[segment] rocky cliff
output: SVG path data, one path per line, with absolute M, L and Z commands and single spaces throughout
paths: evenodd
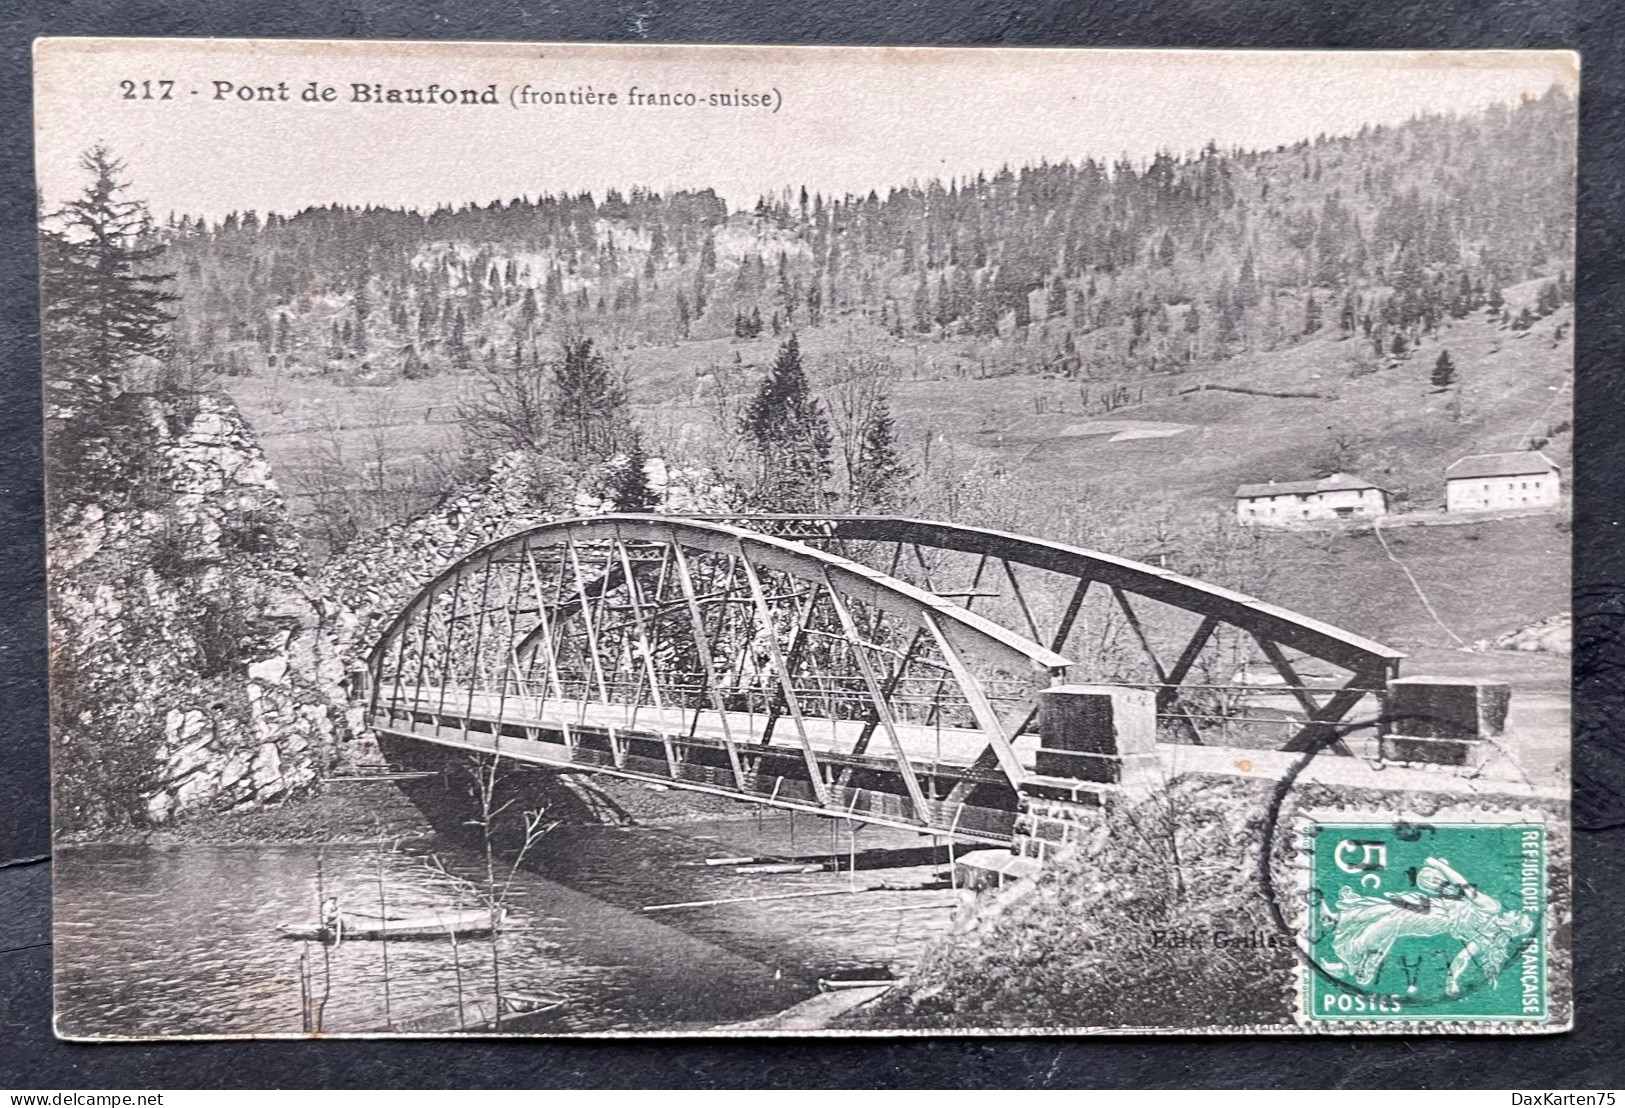
M 243 808 L 273 802 L 308 789 L 337 757 L 346 729 L 335 636 L 336 608 L 316 591 L 264 454 L 235 408 L 224 398 L 197 394 L 127 394 L 114 400 L 89 435 L 82 426 L 53 439 L 51 455 L 50 614 L 57 826 L 80 834 L 166 822 L 183 813 Z

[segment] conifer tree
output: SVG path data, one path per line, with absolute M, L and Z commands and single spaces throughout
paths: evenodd
M 614 453 L 627 436 L 630 423 L 626 396 L 614 380 L 606 359 L 596 350 L 591 338 L 574 338 L 565 340 L 562 360 L 555 364 L 553 374 L 553 408 L 559 432 L 559 449 L 565 459 L 578 462 L 600 459 Z
M 656 510 L 660 505 L 660 496 L 649 481 L 647 470 L 649 459 L 641 435 L 634 430 L 629 433 L 630 443 L 626 460 L 617 470 L 610 492 L 615 509 L 622 512 L 648 512 Z
M 1046 307 L 1046 318 L 1056 318 L 1065 314 L 1067 306 L 1067 289 L 1061 278 L 1057 275 L 1052 281 Z
M 699 320 L 705 313 L 709 297 L 709 289 L 707 284 L 706 271 L 702 268 L 696 274 L 692 292 L 693 300 L 692 319 Z
M 818 400 L 813 396 L 801 362 L 798 339 L 793 333 L 780 349 L 776 359 L 744 414 L 740 429 L 757 458 L 759 468 L 756 499 L 758 508 L 775 511 L 821 510 L 827 502 L 826 487 L 832 472 L 831 452 L 833 441 L 829 423 Z
M 1448 350 L 1443 350 L 1435 361 L 1431 376 L 1431 382 L 1436 390 L 1442 391 L 1451 387 L 1455 381 L 1456 368 Z
M 1164 232 L 1157 250 L 1157 262 L 1162 266 L 1167 267 L 1173 265 L 1176 255 L 1176 249 L 1172 234 Z
M 870 408 L 852 473 L 851 499 L 856 510 L 888 511 L 898 508 L 912 473 L 900 455 L 895 424 L 885 392 L 877 393 Z
M 82 157 L 81 165 L 93 178 L 83 193 L 47 218 L 42 228 L 40 247 L 43 349 L 47 381 L 66 409 L 103 402 L 120 390 L 122 376 L 141 358 L 163 359 L 169 352 L 171 314 L 166 306 L 177 298 L 165 288 L 174 275 L 153 271 L 165 247 L 148 241 L 153 226 L 145 203 L 125 197 L 124 166 L 105 146 L 95 146 Z
M 914 328 L 916 332 L 925 333 L 930 331 L 932 326 L 927 282 L 925 270 L 921 268 L 915 290 L 913 306 L 914 316 Z
M 466 322 L 462 309 L 457 309 L 454 316 L 448 344 L 451 359 L 458 371 L 466 371 L 473 365 L 466 338 Z

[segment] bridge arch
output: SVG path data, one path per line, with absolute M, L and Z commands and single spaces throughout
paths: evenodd
M 1067 657 L 973 611 L 872 567 L 786 539 L 720 522 L 651 515 L 617 514 L 563 520 L 511 535 L 461 558 L 424 585 L 382 632 L 368 654 L 368 721 L 381 734 L 512 754 L 558 768 L 579 766 L 860 816 L 912 827 L 952 827 L 975 838 L 981 812 L 998 810 L 1004 820 L 1031 756 L 1017 749 L 1041 690 L 1065 677 Z

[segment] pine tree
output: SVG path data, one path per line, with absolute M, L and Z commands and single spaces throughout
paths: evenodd
M 617 469 L 610 493 L 616 512 L 648 512 L 656 510 L 660 505 L 660 496 L 649 481 L 647 470 L 649 459 L 640 434 L 634 430 L 629 433 L 631 442 L 625 462 Z
M 922 267 L 915 290 L 913 306 L 915 331 L 922 333 L 930 332 L 932 325 L 928 289 L 925 271 Z
M 1307 299 L 1305 309 L 1304 334 L 1310 334 L 1320 330 L 1322 319 L 1321 306 L 1311 291 Z
M 455 367 L 460 371 L 467 371 L 472 365 L 472 358 L 467 343 L 466 331 L 467 325 L 462 309 L 457 309 L 454 314 L 448 346 L 451 359 Z
M 884 512 L 896 509 L 899 505 L 912 474 L 901 456 L 898 446 L 896 429 L 886 394 L 880 391 L 875 397 L 867 418 L 852 474 L 851 498 L 854 509 Z
M 693 302 L 692 319 L 699 320 L 705 313 L 709 298 L 709 290 L 705 271 L 702 267 L 696 274 L 692 292 Z
M 408 380 L 419 380 L 432 376 L 432 370 L 423 360 L 415 346 L 409 346 L 403 359 L 400 372 L 403 379 Z
M 1357 296 L 1351 288 L 1346 297 L 1339 318 L 1340 329 L 1345 333 L 1352 334 L 1359 325 L 1359 318 Z
M 798 339 L 793 333 L 781 348 L 776 359 L 745 412 L 740 429 L 756 456 L 759 464 L 757 507 L 773 511 L 823 510 L 827 502 L 826 487 L 832 472 L 831 452 L 833 440 L 829 424 L 818 400 L 813 396 L 801 362 Z
M 1046 308 L 1046 317 L 1053 319 L 1066 314 L 1067 302 L 1067 289 L 1061 278 L 1057 275 L 1052 281 L 1049 292 Z
M 1172 266 L 1176 256 L 1176 248 L 1172 235 L 1164 232 L 1157 250 L 1157 263 L 1165 267 Z
M 562 456 L 568 460 L 580 462 L 600 459 L 614 453 L 627 436 L 630 423 L 626 396 L 613 379 L 606 359 L 596 351 L 590 337 L 565 340 L 562 360 L 555 364 L 553 372 L 553 408 L 559 431 L 559 446 Z
M 165 359 L 170 348 L 168 304 L 177 298 L 165 288 L 174 275 L 152 271 L 165 246 L 149 243 L 152 223 L 145 204 L 125 197 L 124 165 L 100 144 L 82 156 L 81 165 L 93 178 L 83 193 L 50 216 L 41 231 L 40 247 L 43 349 L 47 382 L 66 410 L 102 402 L 118 392 L 125 374 L 141 359 Z
M 1435 389 L 1441 391 L 1448 389 L 1455 383 L 1456 367 L 1447 350 L 1443 350 L 1434 364 L 1431 376 L 1431 381 Z

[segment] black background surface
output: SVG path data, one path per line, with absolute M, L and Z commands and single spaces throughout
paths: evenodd
M 1441 0 L 1117 0 L 1083 3 L 1000 0 L 730 0 L 688 4 L 659 0 L 460 0 L 444 3 L 319 3 L 314 0 L 87 0 L 59 3 L 0 1 L 0 508 L 0 947 L 0 1088 L 61 1091 L 103 1088 L 498 1087 L 1322 1087 L 1588 1089 L 1625 1087 L 1625 653 L 1625 417 L 1619 241 L 1625 221 L 1620 153 L 1625 141 L 1625 6 L 1608 0 Z M 1577 326 L 1575 762 L 1577 1031 L 1556 1037 L 1311 1039 L 1169 1038 L 516 1042 L 388 1041 L 87 1045 L 56 1042 L 51 1032 L 44 610 L 29 48 L 42 34 L 743 43 L 1407 48 L 1566 47 L 1583 52 Z

